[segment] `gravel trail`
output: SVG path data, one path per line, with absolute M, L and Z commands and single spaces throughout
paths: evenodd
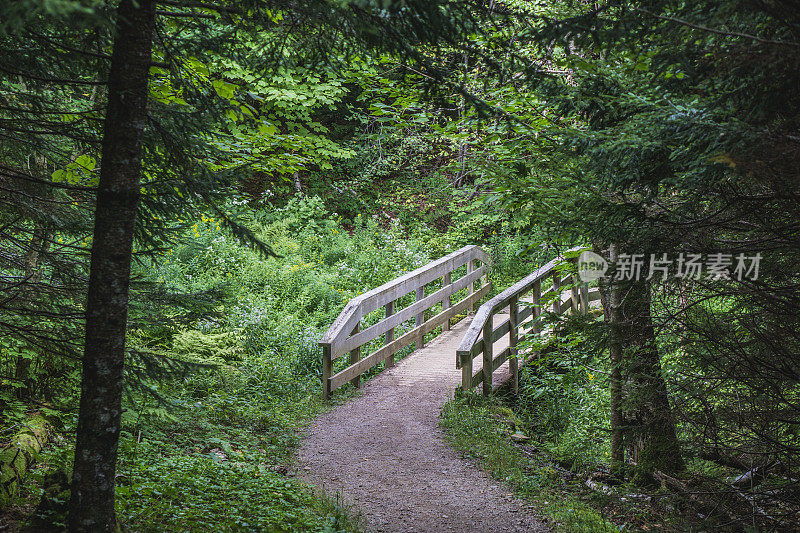
M 452 395 L 460 380 L 460 370 L 455 369 L 455 350 L 469 322 L 463 319 L 460 323 L 387 371 L 371 379 L 363 388 L 363 395 L 352 399 L 317 418 L 310 427 L 298 453 L 297 473 L 299 478 L 331 495 L 340 493 L 345 501 L 360 511 L 367 530 L 377 532 L 544 532 L 549 530 L 529 504 L 513 496 L 509 489 L 464 459 L 446 443 L 438 423 L 440 408 Z

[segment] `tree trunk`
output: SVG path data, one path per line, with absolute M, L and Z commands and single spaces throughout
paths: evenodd
M 611 467 L 614 472 L 621 473 L 625 459 L 625 443 L 627 443 L 628 459 L 636 464 L 635 482 L 650 483 L 654 471 L 673 473 L 683 468 L 674 420 L 669 403 L 666 385 L 662 375 L 650 307 L 650 286 L 646 280 L 624 279 L 600 279 L 600 286 L 605 318 L 609 328 L 610 384 Z M 619 244 L 612 244 L 609 248 L 611 264 L 618 264 L 620 253 Z
M 610 415 L 611 437 L 610 448 L 612 472 L 616 475 L 622 474 L 624 462 L 622 400 L 622 384 L 621 367 L 623 356 L 623 348 L 619 325 L 621 321 L 620 309 L 621 305 L 621 295 L 617 282 L 600 278 L 600 287 L 605 319 L 609 327 L 609 333 L 610 383 Z M 610 259 L 613 264 L 618 261 L 618 247 L 615 243 L 609 246 Z
M 42 275 L 41 261 L 49 246 L 49 231 L 41 216 L 35 216 L 33 222 L 34 226 L 31 238 L 23 258 L 24 278 L 20 292 L 20 308 L 30 308 L 35 305 L 37 287 Z M 16 359 L 14 376 L 21 386 L 14 391 L 18 399 L 26 401 L 32 397 L 35 387 L 35 379 L 32 375 L 31 367 L 34 363 L 34 359 L 26 354 L 18 353 Z M 29 183 L 25 184 L 27 191 L 42 210 L 46 209 L 46 203 L 51 198 L 52 192 L 51 188 Z M 46 157 L 38 156 L 33 156 L 34 166 L 28 169 L 37 177 L 48 178 Z
M 37 286 L 41 278 L 40 258 L 47 252 L 49 235 L 45 226 L 37 219 L 34 223 L 33 234 L 29 243 L 29 247 L 24 256 L 24 283 L 20 292 L 21 296 L 21 306 L 29 308 L 35 301 Z M 14 377 L 22 385 L 14 392 L 18 399 L 25 401 L 32 397 L 35 386 L 35 379 L 32 375 L 31 367 L 35 359 L 19 352 L 16 359 Z
M 631 458 L 636 464 L 636 474 L 633 480 L 639 483 L 650 483 L 655 469 L 667 473 L 674 473 L 683 469 L 683 463 L 677 438 L 675 423 L 669 403 L 666 385 L 661 372 L 660 359 L 656 344 L 655 333 L 651 315 L 651 299 L 649 282 L 643 280 L 619 281 L 622 298 L 620 304 L 620 335 L 623 347 L 623 359 L 622 363 L 626 388 L 624 398 L 625 423 L 628 428 L 628 448 Z
M 135 221 L 139 197 L 139 180 L 142 158 L 142 142 L 147 113 L 148 79 L 156 4 L 150 0 L 121 0 L 117 14 L 117 30 L 109 75 L 107 111 L 104 124 L 100 177 L 97 196 L 86 313 L 86 329 L 77 437 L 69 511 L 69 530 L 77 532 L 118 530 L 114 508 L 115 472 L 120 425 L 125 341 L 131 260 Z

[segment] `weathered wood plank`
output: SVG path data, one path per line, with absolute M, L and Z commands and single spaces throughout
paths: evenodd
M 384 345 L 390 344 L 394 339 L 394 326 L 385 332 L 384 337 Z M 385 315 L 387 318 L 394 314 L 394 302 L 388 302 L 385 307 Z M 388 356 L 385 360 L 385 367 L 388 368 L 394 366 L 394 354 Z
M 582 282 L 579 287 L 580 293 L 580 312 L 585 315 L 588 311 L 588 305 L 589 301 L 588 296 L 588 283 Z
M 493 356 L 492 352 L 493 348 L 493 341 L 492 337 L 493 333 L 492 321 L 491 319 L 485 323 L 483 329 L 483 392 L 485 396 L 491 393 L 493 365 Z
M 529 317 L 533 314 L 533 305 L 529 304 L 527 305 L 523 305 L 518 311 L 518 324 L 520 325 Z
M 492 364 L 492 372 L 496 371 L 502 364 L 509 360 L 511 353 L 511 347 L 506 347 L 501 353 L 494 357 Z
M 562 261 L 559 257 L 547 263 L 532 273 L 516 283 L 496 296 L 484 305 L 491 304 L 495 311 L 507 306 L 512 296 L 526 293 L 530 291 L 534 283 L 539 282 L 544 278 Z
M 509 354 L 514 353 L 518 342 L 519 308 L 519 304 L 517 296 L 513 296 L 509 304 Z M 510 357 L 509 368 L 511 374 L 512 384 L 512 391 L 515 395 L 518 391 L 519 376 L 518 375 L 518 362 L 516 357 Z
M 492 330 L 491 339 L 492 344 L 496 342 L 504 335 L 509 332 L 510 326 L 510 322 L 507 318 L 496 327 Z M 484 345 L 484 337 L 477 341 L 473 346 L 471 352 L 470 352 L 473 358 L 484 351 L 483 347 Z
M 483 383 L 483 368 L 472 375 L 472 384 L 469 388 L 476 387 L 482 383 Z M 532 361 L 533 361 L 537 354 L 535 353 L 524 357 L 523 358 L 519 365 L 520 369 L 524 368 Z M 503 350 L 503 353 L 499 355 L 495 361 L 499 361 L 499 364 L 493 369 L 497 370 L 505 362 L 505 359 L 500 359 L 505 353 L 507 357 L 507 350 Z M 503 385 L 506 381 L 503 381 L 492 387 L 492 390 L 495 391 Z
M 532 329 L 534 333 L 538 333 L 542 330 L 541 323 L 541 318 L 543 307 L 540 302 L 542 301 L 541 281 L 537 281 L 532 288 L 532 296 L 534 304 L 531 308 L 533 315 L 533 319 Z
M 350 354 L 349 361 L 351 365 L 358 363 L 361 358 L 361 352 L 360 345 L 351 349 Z M 350 382 L 355 388 L 360 388 L 360 375 L 356 375 Z M 360 328 L 360 324 L 357 324 L 354 330 L 353 329 L 353 334 L 359 333 Z
M 560 276 L 558 272 L 553 272 L 552 279 L 553 280 L 552 291 L 558 296 L 554 299 L 553 306 L 553 313 L 559 314 L 563 311 L 561 306 L 562 302 L 561 295 L 561 281 Z
M 579 281 L 576 275 L 571 275 L 571 285 L 570 289 L 571 299 L 571 311 L 574 313 L 578 313 L 580 308 L 579 291 Z
M 442 309 L 445 310 L 450 307 L 452 302 L 451 295 L 448 295 L 442 299 Z M 443 277 L 443 288 L 449 286 L 451 283 L 451 272 L 446 272 Z M 442 324 L 442 331 L 449 331 L 450 327 L 450 321 L 448 320 Z
M 476 372 L 472 377 L 471 381 L 471 385 L 470 389 L 475 387 L 483 382 L 484 374 L 482 369 Z
M 330 345 L 322 345 L 323 352 L 322 369 L 322 374 L 323 400 L 328 400 L 331 392 L 329 377 L 332 371 L 332 364 L 331 349 Z
M 571 296 L 568 292 L 564 292 L 562 296 L 564 297 L 560 301 L 560 306 L 558 314 L 562 314 L 567 311 L 572 309 L 572 300 Z M 559 304 L 558 298 L 554 304 Z
M 415 295 L 416 301 L 419 302 L 425 299 L 425 286 L 421 286 L 416 288 Z M 424 322 L 424 307 L 415 317 L 415 325 L 418 329 Z M 424 347 L 424 334 L 420 334 L 416 342 L 415 349 L 420 349 Z
M 466 357 L 463 361 L 461 366 L 462 374 L 462 390 L 469 390 L 473 387 L 472 380 L 472 357 Z
M 534 283 L 544 277 L 550 274 L 555 266 L 559 261 L 554 259 L 532 273 L 507 289 L 483 304 L 478 310 L 459 347 L 458 351 L 468 351 L 478 340 L 481 334 L 484 324 L 494 312 L 508 305 L 510 298 L 516 294 L 527 292 Z
M 508 305 L 511 298 L 528 292 L 537 282 L 541 287 L 541 280 L 549 276 L 553 277 L 554 285 L 551 292 L 559 291 L 561 285 L 559 273 L 554 268 L 565 259 L 560 257 L 552 260 L 485 303 L 478 309 L 456 352 L 456 366 L 460 369 L 462 356 L 483 351 L 483 345 L 478 349 L 472 349 L 478 344 L 482 343 L 481 335 L 487 321 L 491 321 L 494 314 Z M 560 298 L 556 298 L 553 304 L 553 311 L 558 314 L 562 312 Z M 582 250 L 586 247 L 576 247 L 567 251 L 567 253 Z
M 484 266 L 469 275 L 459 279 L 447 286 L 395 313 L 374 325 L 364 329 L 356 335 L 338 340 L 332 343 L 332 358 L 336 359 L 355 347 L 365 344 L 401 324 L 415 317 L 419 316 L 420 312 L 433 306 L 444 298 L 448 297 L 466 287 L 472 281 L 476 280 L 482 275 Z
M 467 264 L 467 275 L 472 274 L 475 270 L 475 260 L 470 260 Z M 474 283 L 470 283 L 468 287 L 468 296 L 471 296 L 474 292 Z M 469 311 L 471 314 L 474 310 L 474 307 L 470 307 Z
M 538 327 L 537 324 L 541 315 L 541 304 L 536 305 L 531 302 L 520 302 L 521 306 L 520 310 L 518 312 L 518 329 L 523 326 L 527 328 L 534 327 Z M 540 302 L 552 291 L 547 291 L 543 294 L 540 293 L 540 284 L 536 283 L 532 289 L 532 298 L 533 302 Z M 526 320 L 531 317 L 534 317 L 530 320 Z
M 367 292 L 351 300 L 322 337 L 319 344 L 332 343 L 340 336 L 349 333 L 352 329 L 355 321 L 383 305 L 415 290 L 418 286 L 423 285 L 443 276 L 444 272 L 451 272 L 472 260 L 477 259 L 488 266 L 492 261 L 480 247 L 472 245 L 465 247 Z M 360 317 L 354 320 L 354 315 L 358 314 L 360 310 Z
M 338 335 L 337 331 L 344 331 L 351 332 L 357 322 L 358 324 L 363 316 L 360 310 L 361 301 L 357 298 L 349 301 L 320 340 L 318 345 L 332 345 L 335 341 Z
M 492 261 L 479 246 L 467 246 L 440 259 L 422 267 L 405 276 L 391 282 L 385 285 L 395 285 L 380 291 L 381 287 L 363 294 L 364 303 L 362 310 L 365 315 L 388 301 L 398 299 L 390 296 L 398 293 L 402 296 L 414 290 L 419 286 L 429 283 L 443 276 L 445 272 L 451 272 L 465 264 L 470 260 L 478 259 L 488 264 Z M 414 277 L 410 275 L 422 271 Z M 489 271 L 488 267 L 485 272 Z

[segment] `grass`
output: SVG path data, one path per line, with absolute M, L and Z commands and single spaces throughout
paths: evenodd
M 586 492 L 563 474 L 564 470 L 550 462 L 544 455 L 530 452 L 536 448 L 523 448 L 513 443 L 508 436 L 519 423 L 512 411 L 493 399 L 486 399 L 474 393 L 460 394 L 443 407 L 440 423 L 450 443 L 467 457 L 471 458 L 495 478 L 509 484 L 516 494 L 534 503 L 544 517 L 559 532 L 607 533 L 620 531 L 619 527 L 603 516 L 602 512 L 585 502 Z
M 358 516 L 334 498 L 315 492 L 286 473 L 291 467 L 291 455 L 298 441 L 297 429 L 326 407 L 313 396 L 296 406 L 296 412 L 279 421 L 284 425 L 268 430 L 255 430 L 245 421 L 231 423 L 229 414 L 215 414 L 221 404 L 210 402 L 192 409 L 172 410 L 159 416 L 151 415 L 137 427 L 129 425 L 121 435 L 117 485 L 117 515 L 122 526 L 129 531 L 153 532 L 160 531 L 288 531 L 359 532 Z M 70 438 L 44 449 L 17 505 L 23 506 L 27 500 L 29 513 L 53 472 L 69 471 L 71 452 Z M 36 517 L 55 529 L 64 526 L 64 493 L 57 495 L 50 510 Z M 275 407 L 262 403 L 265 410 Z

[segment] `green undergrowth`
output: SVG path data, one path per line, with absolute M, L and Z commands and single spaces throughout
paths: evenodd
M 346 226 L 313 198 L 298 198 L 282 209 L 261 212 L 247 209 L 241 215 L 253 232 L 276 251 L 277 257 L 264 257 L 228 236 L 212 216 L 186 222 L 184 238 L 151 264 L 137 265 L 138 283 L 156 282 L 167 287 L 154 297 L 136 301 L 128 343 L 132 354 L 127 366 L 129 383 L 123 414 L 117 480 L 117 505 L 120 524 L 132 531 L 357 531 L 354 514 L 327 496 L 316 494 L 293 478 L 292 463 L 302 428 L 326 407 L 320 399 L 321 354 L 317 341 L 348 300 L 430 260 L 422 245 L 406 239 L 398 228 L 384 230 L 367 216 Z M 69 473 L 75 422 L 74 412 L 67 404 L 57 436 L 45 450 L 17 503 L 18 509 L 34 507 L 56 473 Z M 50 503 L 33 518 L 57 527 L 64 525 L 63 506 L 67 481 L 50 491 Z M 354 393 L 349 386 L 336 393 L 333 402 L 343 401 Z M 137 318 L 145 314 L 154 319 L 141 326 Z
M 600 497 L 588 494 L 576 480 L 535 445 L 514 443 L 509 437 L 512 433 L 524 430 L 522 423 L 507 406 L 497 399 L 491 398 L 487 399 L 475 393 L 459 394 L 442 408 L 440 423 L 450 443 L 467 457 L 473 459 L 492 476 L 509 484 L 517 495 L 533 502 L 543 517 L 559 532 L 614 532 L 622 530 L 604 515 L 603 507 L 606 502 Z
M 179 415 L 171 423 L 171 428 L 153 426 L 145 433 L 135 436 L 125 433 L 122 438 L 117 483 L 117 514 L 125 531 L 359 531 L 358 518 L 354 512 L 326 496 L 315 493 L 288 475 L 285 466 L 276 461 L 276 451 L 283 455 L 280 444 L 264 441 L 263 437 L 230 430 L 211 421 L 205 412 L 194 414 L 194 423 Z M 39 464 L 26 486 L 27 497 L 38 496 L 52 474 L 67 466 L 68 448 L 51 446 L 41 455 Z M 64 526 L 63 506 L 66 494 L 51 497 L 49 508 L 34 513 L 34 524 L 43 523 L 56 530 Z
M 670 484 L 654 481 L 640 486 L 610 474 L 609 369 L 598 320 L 587 316 L 560 320 L 557 336 L 533 346 L 540 355 L 521 370 L 518 395 L 506 394 L 504 390 L 488 398 L 475 393 L 459 394 L 442 409 L 441 424 L 452 444 L 498 479 L 508 482 L 519 495 L 532 501 L 557 530 L 566 532 L 649 531 L 738 531 L 742 528 L 730 516 L 746 516 L 748 507 L 739 500 L 701 499 L 722 483 L 728 483 L 742 472 L 694 456 L 685 448 L 686 467 Z M 665 374 L 670 375 L 671 365 L 665 365 Z
M 117 479 L 117 512 L 122 527 L 132 531 L 358 531 L 358 514 L 340 504 L 335 495 L 316 494 L 293 478 L 293 458 L 303 427 L 328 406 L 320 400 L 321 352 L 316 342 L 350 299 L 464 245 L 463 236 L 448 237 L 421 223 L 411 227 L 371 214 L 344 220 L 316 197 L 297 196 L 281 208 L 253 209 L 243 204 L 230 206 L 253 233 L 275 251 L 276 257 L 264 257 L 231 237 L 212 214 L 175 222 L 183 227 L 183 238 L 158 256 L 135 266 L 136 284 L 143 288 L 133 296 L 129 333 L 128 388 L 124 404 Z M 64 411 L 50 443 L 43 451 L 9 515 L 23 525 L 28 520 L 58 529 L 63 526 L 74 439 L 76 397 L 57 406 Z M 514 279 L 523 245 L 507 234 L 483 246 L 494 256 L 496 290 Z M 332 395 L 334 405 L 357 393 L 349 384 Z M 365 317 L 362 328 L 374 324 L 384 316 L 382 308 Z M 395 312 L 414 302 L 413 293 L 398 301 Z M 396 328 L 395 337 L 414 327 L 413 320 Z M 347 357 L 337 360 L 334 371 L 345 368 Z M 377 348 L 380 338 L 364 348 L 365 354 Z M 426 288 L 426 295 L 442 287 L 433 282 Z M 411 352 L 411 346 L 398 353 L 398 359 Z M 44 494 L 46 504 L 33 511 Z M 440 307 L 426 312 L 426 318 L 440 311 Z M 365 379 L 383 370 L 380 364 Z M 463 266 L 452 279 L 467 273 Z M 466 288 L 454 300 L 466 297 Z

